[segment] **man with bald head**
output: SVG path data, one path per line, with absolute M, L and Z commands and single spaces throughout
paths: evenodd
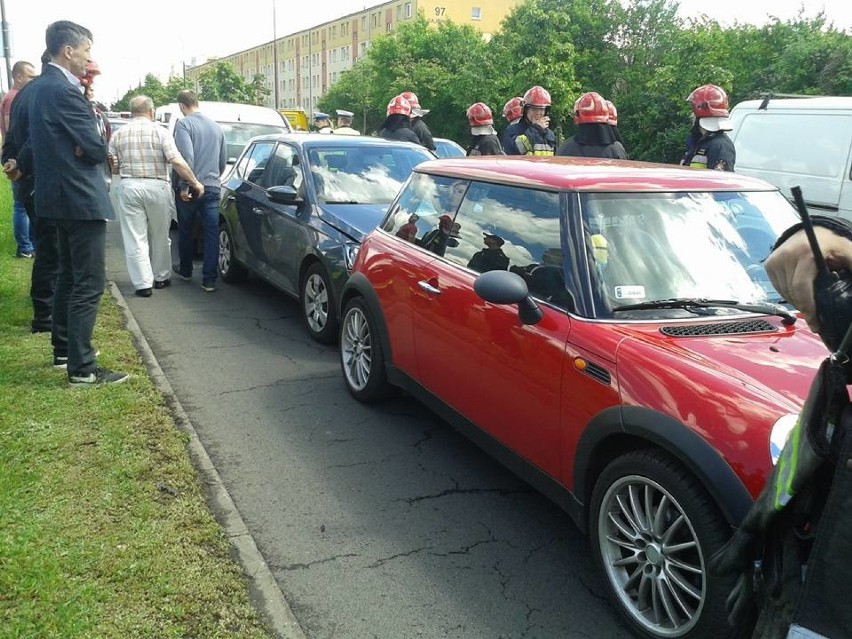
M 172 218 L 176 216 L 169 171 L 171 167 L 202 197 L 204 188 L 178 150 L 173 138 L 166 129 L 154 122 L 154 106 L 150 96 L 138 95 L 130 100 L 131 121 L 115 133 L 110 143 L 110 157 L 113 173 L 120 176 L 113 187 L 112 196 L 121 228 L 128 272 L 138 297 L 151 297 L 154 288 L 161 289 L 170 284 L 171 260 L 169 229 Z

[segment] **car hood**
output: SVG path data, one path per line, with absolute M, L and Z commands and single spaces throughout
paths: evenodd
M 361 242 L 366 234 L 375 228 L 381 221 L 386 213 L 389 204 L 331 204 L 323 203 L 317 207 L 319 217 L 323 222 L 332 226 L 356 241 Z
M 621 372 L 624 357 L 633 360 L 634 365 L 644 361 L 675 362 L 684 375 L 696 384 L 702 383 L 702 378 L 712 378 L 717 389 L 728 387 L 746 390 L 772 404 L 798 411 L 806 398 L 815 373 L 820 363 L 830 353 L 818 337 L 800 319 L 793 327 L 785 327 L 779 322 L 772 324 L 777 327 L 777 332 L 732 334 L 721 335 L 713 334 L 681 337 L 666 335 L 660 330 L 661 326 L 636 328 L 624 327 L 623 339 L 618 348 L 618 367 Z M 707 323 L 708 332 L 713 331 L 720 323 Z

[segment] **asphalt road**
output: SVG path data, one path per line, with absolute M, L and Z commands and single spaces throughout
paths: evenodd
M 127 276 L 118 225 L 112 223 L 108 241 L 108 275 L 117 285 L 249 529 L 308 639 L 507 638 L 625 638 L 633 636 L 618 621 L 590 558 L 588 543 L 564 512 L 492 460 L 415 400 L 404 397 L 379 406 L 365 407 L 349 397 L 342 381 L 336 349 L 312 342 L 301 323 L 297 304 L 257 278 L 237 286 L 220 283 L 215 294 L 202 291 L 198 262 L 192 283 L 173 279 L 172 287 L 154 291 L 153 298 L 137 298 Z

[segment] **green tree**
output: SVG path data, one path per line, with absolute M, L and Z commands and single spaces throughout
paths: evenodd
M 261 74 L 255 74 L 250 83 L 254 94 L 253 104 L 262 105 L 264 104 L 266 98 L 272 94 L 272 90 L 268 87 L 265 75 Z
M 232 65 L 226 62 L 219 62 L 212 67 L 202 72 L 199 77 L 199 100 L 254 104 L 255 100 L 255 88 L 243 78 L 234 71 Z
M 112 110 L 117 111 L 130 111 L 130 99 L 137 95 L 146 95 L 151 98 L 154 103 L 155 107 L 164 105 L 175 101 L 179 91 L 187 88 L 191 88 L 191 82 L 179 76 L 171 76 L 165 85 L 153 74 L 146 75 L 144 83 L 129 91 L 117 102 L 113 105 Z

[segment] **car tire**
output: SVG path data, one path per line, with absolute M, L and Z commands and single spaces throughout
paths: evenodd
M 218 269 L 219 277 L 224 281 L 228 283 L 235 283 L 245 281 L 248 275 L 248 270 L 241 264 L 236 259 L 234 255 L 234 246 L 233 237 L 227 225 L 223 223 L 219 225 L 218 240 L 219 238 L 218 256 Z
M 338 327 L 336 312 L 336 307 L 329 278 L 325 269 L 320 263 L 315 263 L 308 268 L 302 282 L 300 293 L 300 303 L 304 320 L 311 337 L 318 342 L 326 344 L 333 343 L 337 337 Z
M 646 449 L 628 453 L 612 461 L 599 476 L 592 495 L 589 525 L 593 555 L 604 577 L 608 594 L 620 614 L 639 636 L 657 639 L 668 638 L 694 639 L 727 636 L 730 631 L 726 618 L 725 601 L 733 585 L 733 579 L 707 574 L 708 559 L 729 539 L 730 529 L 712 499 L 693 475 L 673 459 L 661 451 Z
M 356 400 L 366 403 L 378 401 L 388 398 L 394 393 L 394 388 L 388 383 L 382 345 L 377 332 L 374 319 L 362 298 L 356 297 L 348 302 L 343 313 L 340 325 L 340 338 L 339 351 L 342 370 L 347 389 Z

